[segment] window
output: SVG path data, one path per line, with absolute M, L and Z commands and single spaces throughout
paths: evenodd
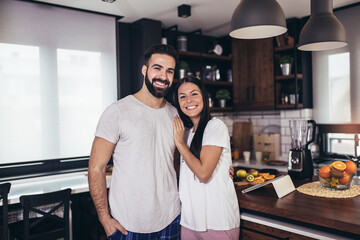
M 102 15 L 22 1 L 0 1 L 0 15 L 2 19 L 0 26 L 0 153 L 0 164 L 21 163 L 32 161 L 81 157 L 89 156 L 96 126 L 100 116 L 106 106 L 117 100 L 116 39 L 116 17 Z
M 326 152 L 329 153 L 333 154 L 344 155 L 353 156 L 355 152 L 355 134 L 334 133 L 329 133 L 327 134 L 326 135 L 327 147 Z
M 330 122 L 337 123 L 348 123 L 351 121 L 350 94 L 350 74 L 349 55 L 349 51 L 344 53 L 328 55 L 329 73 L 329 108 Z

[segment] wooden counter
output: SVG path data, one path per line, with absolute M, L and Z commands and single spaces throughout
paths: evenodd
M 309 196 L 296 191 L 292 192 L 281 199 L 278 198 L 272 184 L 266 186 L 242 195 L 241 191 L 249 186 L 240 186 L 236 188 L 238 198 L 241 212 L 249 212 L 261 216 L 265 216 L 270 219 L 275 219 L 297 224 L 299 225 L 321 230 L 325 232 L 329 232 L 350 238 L 359 239 L 360 233 L 360 195 L 354 198 L 342 199 L 332 199 Z M 294 182 L 295 188 L 309 181 L 300 181 Z

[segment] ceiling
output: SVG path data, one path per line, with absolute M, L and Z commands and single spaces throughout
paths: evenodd
M 227 35 L 229 31 L 229 25 L 233 11 L 239 2 L 239 0 L 151 0 L 117 0 L 112 3 L 104 2 L 101 0 L 37 0 L 35 1 L 49 3 L 109 14 L 123 16 L 121 22 L 131 23 L 142 18 L 147 18 L 161 21 L 164 28 L 177 25 L 179 31 L 189 32 L 201 29 L 203 34 L 217 37 Z M 277 0 L 281 6 L 285 14 L 286 18 L 298 17 L 299 18 L 310 15 L 310 0 Z M 187 18 L 181 18 L 177 16 L 177 5 L 187 4 L 191 6 L 191 16 Z M 342 7 L 354 3 L 358 3 L 358 0 L 333 0 L 333 4 L 334 8 Z

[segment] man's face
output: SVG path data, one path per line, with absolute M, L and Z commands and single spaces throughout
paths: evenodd
M 163 54 L 153 54 L 151 57 L 147 66 L 143 65 L 142 72 L 145 77 L 145 83 L 149 91 L 154 97 L 159 98 L 164 98 L 167 93 L 173 82 L 174 75 L 175 69 L 175 60 L 171 56 Z

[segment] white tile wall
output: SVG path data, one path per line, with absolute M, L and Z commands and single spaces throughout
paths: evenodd
M 313 118 L 313 113 L 312 109 L 301 109 L 299 110 L 267 111 L 245 112 L 213 113 L 212 115 L 221 119 L 224 121 L 228 128 L 230 136 L 232 135 L 233 127 L 233 122 L 249 121 L 253 121 L 253 130 L 254 134 L 259 133 L 266 127 L 270 125 L 277 125 L 281 127 L 281 156 L 279 160 L 287 161 L 288 157 L 288 153 L 290 149 L 291 145 L 290 131 L 289 126 L 289 120 L 308 120 Z

